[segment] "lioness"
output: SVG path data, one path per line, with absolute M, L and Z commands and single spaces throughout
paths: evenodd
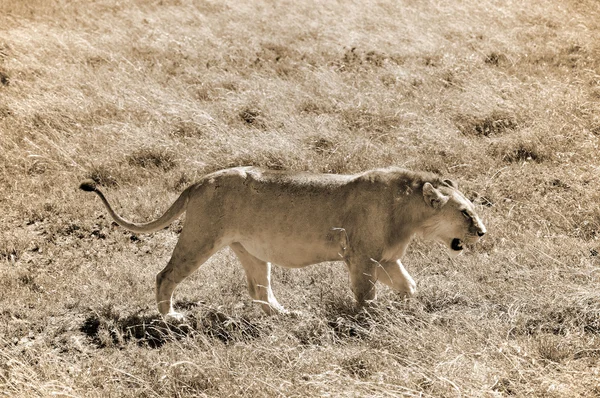
M 380 281 L 405 296 L 413 296 L 416 285 L 400 261 L 414 235 L 440 241 L 456 254 L 463 250 L 463 243 L 476 241 L 487 232 L 472 203 L 458 190 L 456 183 L 432 174 L 414 172 L 398 168 L 377 169 L 354 175 L 313 174 L 263 170 L 255 167 L 238 167 L 210 173 L 186 189 L 162 217 L 146 224 L 131 223 L 116 214 L 103 194 L 92 181 L 82 182 L 80 189 L 97 193 L 114 220 L 123 227 L 137 233 L 156 231 L 165 227 L 187 210 L 186 221 L 169 263 L 156 277 L 156 300 L 161 314 L 177 318 L 182 316 L 173 310 L 172 295 L 175 287 L 220 249 L 227 245 L 235 252 L 245 270 L 250 295 L 269 314 L 286 312 L 273 295 L 270 280 L 271 262 L 290 268 L 302 267 L 326 261 L 344 260 L 349 269 L 351 288 L 359 304 L 376 298 L 375 282 Z

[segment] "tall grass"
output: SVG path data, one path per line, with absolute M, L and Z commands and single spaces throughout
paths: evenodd
M 92 2 L 0 0 L 0 324 L 0 394 L 7 396 L 382 396 L 600 396 L 600 284 L 600 174 L 600 5 L 592 0 L 555 2 L 435 1 L 296 2 L 163 0 L 159 2 L 100 0 Z M 182 222 L 150 235 L 135 235 L 113 225 L 98 201 L 75 190 L 82 178 L 92 178 L 107 191 L 120 213 L 139 221 L 159 216 L 185 186 L 205 173 L 224 167 L 252 164 L 279 170 L 347 173 L 390 165 L 437 172 L 459 181 L 462 190 L 477 204 L 489 231 L 484 241 L 453 261 L 437 245 L 417 240 L 403 261 L 419 286 L 416 298 L 404 302 L 380 286 L 379 307 L 367 311 L 354 308 L 344 266 L 333 262 L 298 270 L 274 269 L 274 291 L 282 305 L 302 312 L 293 317 L 264 317 L 248 298 L 243 271 L 228 249 L 214 256 L 176 290 L 177 306 L 187 314 L 187 324 L 165 325 L 154 308 L 154 275 L 167 263 Z

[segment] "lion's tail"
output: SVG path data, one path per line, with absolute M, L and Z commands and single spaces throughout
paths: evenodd
M 116 223 L 129 230 L 136 233 L 147 233 L 156 231 L 166 227 L 182 214 L 186 209 L 189 198 L 189 188 L 185 190 L 171 206 L 159 219 L 146 223 L 134 223 L 124 219 L 114 212 L 114 211 L 102 192 L 98 189 L 95 182 L 91 180 L 88 180 L 81 183 L 80 189 L 87 192 L 93 192 L 97 194 L 103 202 L 109 213 Z

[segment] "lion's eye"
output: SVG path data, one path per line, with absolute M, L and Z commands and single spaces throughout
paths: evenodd
M 471 219 L 471 217 L 467 210 L 462 210 L 461 212 L 464 217 L 469 220 Z

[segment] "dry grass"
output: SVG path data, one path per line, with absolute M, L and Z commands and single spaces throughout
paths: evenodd
M 190 0 L 134 1 L 1 0 L 0 11 L 0 396 L 236 396 L 490 396 L 600 397 L 600 141 L 600 4 L 593 0 L 509 2 L 475 1 L 247 2 Z M 274 289 L 281 303 L 304 312 L 297 317 L 265 317 L 248 301 L 242 269 L 227 249 L 215 256 L 178 289 L 178 305 L 188 313 L 188 325 L 167 326 L 156 317 L 153 276 L 166 264 L 182 223 L 151 235 L 134 235 L 112 225 L 98 201 L 75 190 L 83 177 L 104 185 L 122 213 L 140 221 L 159 215 L 186 185 L 208 171 L 243 163 L 281 169 L 346 173 L 390 164 L 439 172 L 459 181 L 464 191 L 479 204 L 490 233 L 483 243 L 451 262 L 440 247 L 417 241 L 403 261 L 421 289 L 413 300 L 402 302 L 382 286 L 379 307 L 368 312 L 354 310 L 344 267 L 329 263 L 300 270 L 274 270 Z

